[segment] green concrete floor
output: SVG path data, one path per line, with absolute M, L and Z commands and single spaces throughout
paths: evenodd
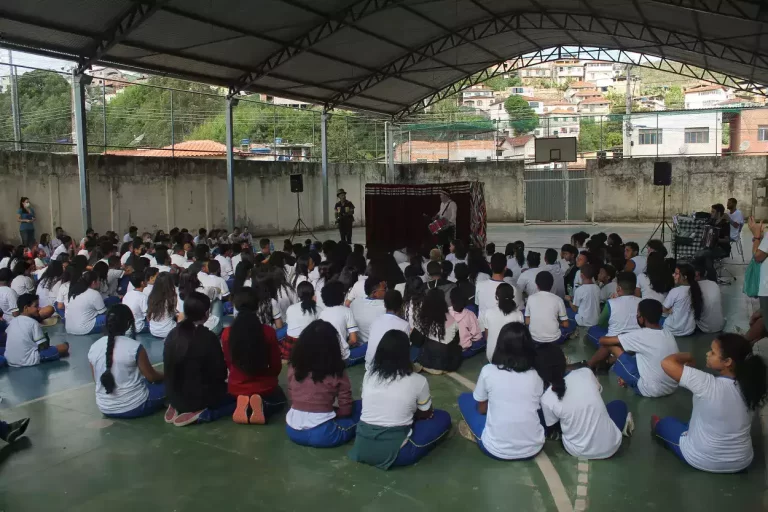
M 568 455 L 557 442 L 547 442 L 542 459 L 523 462 L 498 462 L 483 455 L 476 446 L 454 433 L 416 466 L 385 472 L 349 461 L 346 456 L 349 446 L 325 450 L 305 448 L 292 444 L 284 433 L 284 415 L 279 415 L 267 426 L 241 426 L 224 419 L 209 425 L 178 428 L 164 424 L 161 414 L 138 420 L 105 420 L 96 408 L 90 383 L 66 389 L 47 388 L 48 395 L 0 411 L 0 416 L 8 422 L 28 415 L 32 420 L 26 438 L 11 446 L 0 447 L 0 511 L 134 511 L 146 506 L 155 510 L 195 511 L 216 508 L 249 511 L 266 508 L 283 511 L 308 509 L 366 511 L 461 509 L 541 511 L 587 510 L 594 511 L 670 510 L 703 511 L 728 509 L 746 511 L 768 510 L 765 445 L 761 427 L 768 416 L 757 415 L 753 429 L 755 460 L 747 472 L 735 475 L 711 475 L 691 469 L 651 439 L 649 425 L 650 414 L 690 416 L 691 394 L 683 389 L 664 399 L 644 399 L 618 387 L 613 376 L 600 376 L 605 400 L 626 399 L 638 425 L 634 434 L 611 460 L 582 462 Z M 481 354 L 463 364 L 457 376 L 428 376 L 436 407 L 449 410 L 455 422 L 460 418 L 455 398 L 467 389 L 460 377 L 475 381 L 485 360 Z M 497 243 L 520 238 L 532 246 L 559 246 L 574 227 L 526 227 L 511 225 L 490 225 L 489 234 Z M 729 330 L 746 327 L 748 315 L 739 280 L 734 286 L 722 286 Z M 701 335 L 677 340 L 682 350 L 692 350 L 700 362 L 713 336 Z M 647 237 L 653 226 L 629 225 L 588 227 L 587 231 L 605 230 Z M 594 351 L 579 338 L 571 339 L 563 348 L 572 360 L 584 359 Z M 359 397 L 363 367 L 350 369 L 355 397 Z M 743 275 L 743 265 L 730 267 L 737 276 Z M 555 470 L 547 473 L 546 458 Z

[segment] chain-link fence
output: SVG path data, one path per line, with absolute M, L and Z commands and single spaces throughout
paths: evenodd
M 533 103 L 526 113 L 508 113 L 498 101 L 486 111 L 464 109 L 420 114 L 392 124 L 392 140 L 387 140 L 384 119 L 343 111 L 332 112 L 327 123 L 329 162 L 386 162 L 386 145 L 391 143 L 396 163 L 458 162 L 521 160 L 532 162 L 536 137 L 576 137 L 580 161 L 599 158 L 666 158 L 692 156 L 723 156 L 741 154 L 768 154 L 768 109 L 730 101 L 724 109 L 613 113 L 607 104 L 584 105 L 563 101 L 553 105 Z M 223 157 L 225 152 L 225 89 L 163 77 L 134 74 L 107 68 L 92 71 L 92 82 L 86 87 L 87 139 L 89 153 L 183 157 Z M 0 63 L 0 149 L 51 152 L 74 152 L 76 140 L 73 109 L 72 74 Z M 242 97 L 233 111 L 234 143 L 238 158 L 271 161 L 321 161 L 321 106 L 275 99 L 261 95 Z

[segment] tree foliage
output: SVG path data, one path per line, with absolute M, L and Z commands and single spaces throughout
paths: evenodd
M 485 81 L 484 84 L 495 91 L 503 91 L 510 87 L 522 86 L 522 82 L 518 75 L 515 73 L 509 75 L 509 77 L 505 77 L 501 75 L 492 78 Z
M 55 149 L 54 142 L 65 143 L 71 142 L 72 122 L 71 99 L 71 87 L 67 79 L 57 73 L 36 70 L 19 75 L 17 79 L 17 85 L 22 141 L 27 141 L 25 145 L 28 149 L 40 151 L 61 151 L 61 148 Z M 5 149 L 13 149 L 14 131 L 12 112 L 12 98 L 11 87 L 7 87 L 0 95 L 0 110 L 2 117 L 0 124 L 0 146 Z M 31 142 L 38 142 L 44 144 L 31 144 Z
M 506 100 L 504 105 L 507 112 L 509 114 L 510 124 L 516 135 L 520 135 L 528 133 L 534 130 L 539 125 L 539 118 L 535 111 L 529 106 L 527 101 L 520 96 L 513 95 Z
M 224 99 L 216 95 L 219 90 L 208 85 L 188 82 L 164 77 L 152 77 L 147 82 L 148 86 L 136 85 L 127 87 L 106 105 L 107 146 L 116 147 L 163 147 L 189 139 L 196 127 L 217 116 L 223 118 L 225 103 Z M 96 86 L 89 90 L 91 108 L 88 117 L 89 145 L 98 146 L 105 146 L 103 138 L 104 115 L 100 95 L 100 87 Z M 173 108 L 170 104 L 173 97 Z
M 676 110 L 684 108 L 684 95 L 681 86 L 671 86 L 665 95 L 664 100 L 666 109 L 671 110 Z
M 610 116 L 606 119 L 602 118 L 582 118 L 580 122 L 580 130 L 578 144 L 578 151 L 583 152 L 587 152 L 611 149 L 615 147 L 622 147 L 623 143 L 622 124 L 621 116 Z

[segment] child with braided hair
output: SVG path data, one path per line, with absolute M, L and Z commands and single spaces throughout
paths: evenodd
M 95 393 L 97 406 L 104 415 L 109 417 L 127 419 L 146 416 L 163 409 L 165 397 L 165 387 L 163 383 L 163 373 L 159 372 L 152 366 L 147 353 L 141 343 L 135 340 L 134 314 L 127 305 L 117 304 L 108 311 L 106 318 L 106 335 L 94 342 L 89 351 L 88 357 L 96 383 Z M 130 333 L 130 337 L 124 334 Z

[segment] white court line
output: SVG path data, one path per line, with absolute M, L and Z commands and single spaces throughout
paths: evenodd
M 36 398 L 13 406 L 6 409 L 0 409 L 0 411 L 3 410 L 8 411 L 23 407 L 34 403 L 58 396 L 71 392 L 86 388 L 90 386 L 95 386 L 95 381 L 72 388 L 69 388 Z M 164 363 L 157 363 L 151 366 L 155 367 L 162 366 Z
M 547 454 L 543 450 L 533 459 L 536 463 L 543 475 L 556 505 L 558 512 L 573 512 L 573 508 L 563 483 L 558 473 Z M 463 385 L 472 391 L 475 389 L 475 383 L 463 376 L 454 372 L 448 372 L 446 375 Z

